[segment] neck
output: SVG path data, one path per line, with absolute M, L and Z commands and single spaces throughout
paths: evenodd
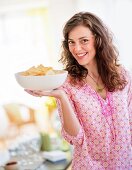
M 97 67 L 97 63 L 95 62 L 91 64 L 86 66 L 85 68 L 87 68 L 88 72 L 88 74 L 94 78 L 95 76 L 95 78 L 99 77 L 98 68 Z
M 89 75 L 94 78 L 98 78 L 99 76 L 99 74 L 97 70 L 91 70 L 93 71 L 88 70 L 88 75 Z

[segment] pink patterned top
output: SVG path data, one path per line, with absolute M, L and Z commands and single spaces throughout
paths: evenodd
M 74 170 L 132 170 L 132 78 L 129 72 L 124 70 L 123 73 L 127 79 L 128 83 L 125 88 L 121 91 L 112 92 L 107 92 L 107 96 L 105 100 L 98 94 L 88 85 L 86 84 L 80 87 L 71 85 L 68 79 L 61 88 L 67 93 L 70 102 L 81 125 L 81 128 L 77 136 L 71 136 L 64 130 L 60 104 L 58 105 L 62 126 L 62 134 L 65 139 L 74 146 L 74 151 L 73 155 L 72 168 Z

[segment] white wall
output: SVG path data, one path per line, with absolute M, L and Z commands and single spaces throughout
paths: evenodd
M 51 31 L 54 38 L 53 43 L 54 41 L 54 47 L 52 57 L 52 61 L 54 61 L 56 67 L 61 67 L 61 66 L 58 62 L 59 57 L 60 59 L 60 50 L 62 38 L 62 30 L 65 23 L 75 12 L 77 9 L 77 5 L 76 0 L 49 0 L 49 7 L 50 19 Z

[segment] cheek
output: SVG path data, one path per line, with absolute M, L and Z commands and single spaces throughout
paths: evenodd
M 91 46 L 89 49 L 90 52 L 95 55 L 96 53 L 95 47 Z
M 94 47 L 93 52 L 94 57 L 96 55 L 96 51 Z
M 73 48 L 71 47 L 69 47 L 69 51 L 72 53 L 73 52 Z
M 73 57 L 75 57 L 75 55 L 74 48 L 70 47 L 69 50 Z

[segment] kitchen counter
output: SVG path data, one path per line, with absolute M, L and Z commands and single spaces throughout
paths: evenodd
M 26 160 L 25 161 L 25 163 L 23 162 L 21 158 L 16 157 L 12 160 L 16 160 L 20 164 L 18 169 L 16 170 L 66 170 L 70 167 L 71 163 L 71 154 L 69 150 L 67 153 L 66 151 L 67 158 L 63 160 L 55 162 L 47 161 L 49 160 L 44 160 L 42 156 L 41 158 L 43 159 L 40 161 L 39 162 L 36 158 L 35 160 L 37 161 L 35 161 L 28 156 L 22 159 Z M 4 168 L 0 167 L 0 170 L 4 170 Z M 40 155 L 37 156 L 39 156 L 38 158 L 39 160 Z
M 35 169 L 38 170 L 40 169 L 45 170 L 67 170 L 69 167 L 71 163 L 71 160 L 61 160 L 63 161 L 59 161 L 55 163 L 53 163 L 49 161 L 45 161 L 40 167 L 40 168 Z

